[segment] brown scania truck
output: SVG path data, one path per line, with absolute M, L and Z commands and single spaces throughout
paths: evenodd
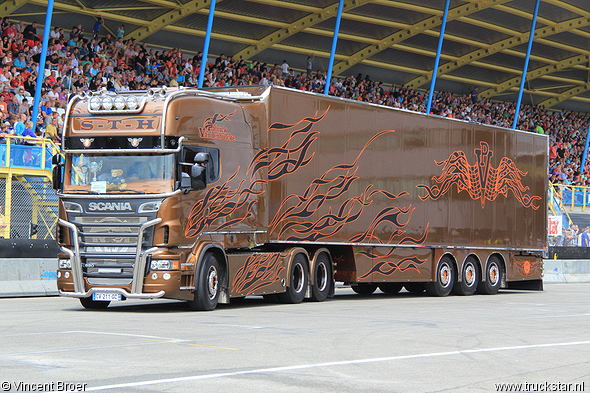
M 60 295 L 79 298 L 85 308 L 104 308 L 114 301 L 163 298 L 184 300 L 195 310 L 210 310 L 232 298 L 259 295 L 276 302 L 297 303 L 307 298 L 319 302 L 334 294 L 335 281 L 349 284 L 358 294 L 370 294 L 378 288 L 386 293 L 427 291 L 430 295 L 496 293 L 500 288 L 542 290 L 542 258 L 546 249 L 548 140 L 547 136 L 404 111 L 388 107 L 277 87 L 251 86 L 205 90 L 156 88 L 147 91 L 86 93 L 73 97 L 68 106 L 62 140 L 62 157 L 54 157 L 54 185 L 60 197 L 57 236 L 60 247 L 57 283 Z

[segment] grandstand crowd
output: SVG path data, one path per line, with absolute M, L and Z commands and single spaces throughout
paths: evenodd
M 165 85 L 171 87 L 181 86 L 190 87 L 197 86 L 202 54 L 187 57 L 178 49 L 163 51 L 151 49 L 133 39 L 125 39 L 124 25 L 120 26 L 115 37 L 109 33 L 99 35 L 103 18 L 98 18 L 90 33 L 86 33 L 82 25 L 75 26 L 69 31 L 56 27 L 51 30 L 49 39 L 37 126 L 33 127 L 32 110 L 42 46 L 36 23 L 13 22 L 4 16 L 1 23 L 0 61 L 2 65 L 0 72 L 0 138 L 2 143 L 6 134 L 46 137 L 59 144 L 67 99 L 80 91 L 105 89 L 115 91 L 139 90 Z M 549 179 L 554 184 L 590 186 L 590 170 L 580 167 L 588 126 L 589 114 L 569 111 L 554 112 L 542 107 L 523 105 L 520 110 L 518 128 L 527 131 L 548 134 L 550 138 L 550 158 Z M 248 62 L 221 55 L 205 69 L 204 86 L 277 85 L 300 90 L 324 93 L 326 75 L 322 70 L 312 71 L 312 56 L 308 57 L 306 71 L 296 72 L 284 61 L 272 65 L 256 61 Z M 341 78 L 332 78 L 329 88 L 330 95 L 421 112 L 425 112 L 428 92 L 421 92 L 401 86 L 387 86 L 360 74 Z M 463 95 L 439 91 L 434 96 L 431 113 L 442 116 L 504 127 L 512 127 L 516 103 L 498 102 L 479 98 L 475 87 L 471 94 Z

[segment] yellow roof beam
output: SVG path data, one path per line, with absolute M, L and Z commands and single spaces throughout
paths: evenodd
M 75 14 L 80 14 L 95 17 L 101 15 L 106 19 L 124 23 L 132 24 L 137 24 L 143 22 L 135 18 L 128 17 L 121 15 L 110 13 L 99 12 L 95 10 L 87 8 L 84 8 L 70 4 L 67 4 L 58 2 L 54 2 L 54 9 L 65 11 Z M 33 4 L 40 6 L 47 7 L 47 0 L 28 0 L 28 3 Z
M 12 13 L 17 10 L 21 7 L 30 2 L 27 0 L 8 0 L 3 2 L 0 6 L 0 11 L 3 16 L 11 16 Z M 47 2 L 45 5 L 47 6 Z
M 295 21 L 288 26 L 280 29 L 264 37 L 255 44 L 248 47 L 233 55 L 236 60 L 248 59 L 260 52 L 307 28 L 337 15 L 338 7 L 339 3 L 334 3 L 329 6 L 319 11 L 305 16 Z M 343 9 L 349 10 L 370 2 L 370 0 L 344 0 Z
M 590 82 L 586 82 L 585 84 L 576 86 L 568 90 L 557 95 L 555 95 L 548 99 L 537 104 L 537 106 L 545 106 L 547 109 L 561 102 L 579 95 L 589 90 L 590 90 Z
M 454 62 L 448 62 L 438 67 L 437 75 L 442 75 L 447 74 L 459 68 L 475 61 L 480 60 L 490 55 L 504 51 L 508 49 L 522 44 L 528 41 L 529 32 L 513 36 L 508 38 L 486 46 L 462 56 Z M 535 30 L 535 38 L 547 37 L 562 32 L 570 30 L 574 25 L 578 27 L 578 22 L 586 25 L 590 25 L 590 19 L 586 18 L 578 18 L 571 21 L 567 21 L 555 24 L 551 26 L 547 26 Z M 407 87 L 416 88 L 430 81 L 432 77 L 432 72 L 417 77 L 408 82 Z
M 136 29 L 129 34 L 127 38 L 142 40 L 160 30 L 180 20 L 193 13 L 195 13 L 206 7 L 210 7 L 210 2 L 206 0 L 192 0 L 180 7 L 167 12 L 148 22 L 140 23 L 141 26 Z M 138 24 L 136 20 L 135 24 Z M 219 2 L 223 0 L 218 0 Z
M 590 56 L 587 54 L 570 57 L 556 64 L 540 67 L 527 73 L 526 78 L 527 82 L 545 75 L 565 69 L 571 68 L 575 65 L 586 63 L 590 60 Z M 506 90 L 519 85 L 521 80 L 521 76 L 517 76 L 506 81 L 492 88 L 486 90 L 480 93 L 480 98 L 490 98 Z
M 390 35 L 380 40 L 379 44 L 369 46 L 351 55 L 347 60 L 340 62 L 334 66 L 334 73 L 341 73 L 364 60 L 373 56 L 378 53 L 407 39 L 441 24 L 443 17 L 436 15 L 413 25 L 409 28 Z M 481 0 L 456 7 L 449 11 L 447 20 L 451 20 L 480 11 L 486 8 L 493 7 L 508 1 L 509 0 Z

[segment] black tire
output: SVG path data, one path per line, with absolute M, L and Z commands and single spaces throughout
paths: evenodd
M 299 253 L 295 256 L 292 262 L 288 278 L 289 278 L 289 282 L 285 292 L 278 295 L 281 302 L 288 304 L 294 304 L 301 303 L 304 299 L 309 280 L 309 275 L 308 270 L 307 259 L 304 254 Z
M 330 259 L 328 255 L 324 253 L 319 255 L 314 267 L 314 280 L 311 293 L 311 300 L 319 302 L 324 301 L 328 296 L 331 290 L 333 284 Z
M 495 256 L 490 257 L 486 266 L 485 273 L 485 281 L 480 282 L 477 291 L 482 294 L 491 295 L 497 294 L 502 282 L 503 276 L 502 266 L 500 260 Z
M 188 302 L 189 306 L 192 310 L 203 311 L 211 311 L 215 309 L 217 305 L 221 289 L 220 284 L 220 277 L 221 279 L 219 263 L 215 255 L 211 253 L 207 253 L 204 258 L 196 281 L 196 287 L 194 291 L 194 299 Z
M 417 294 L 422 293 L 425 291 L 425 284 L 420 282 L 413 282 L 411 283 L 406 283 L 405 282 L 404 287 L 408 292 Z
M 403 288 L 403 284 L 397 283 L 382 283 L 384 284 L 379 284 L 379 288 L 383 293 L 388 294 L 396 294 Z
M 110 301 L 96 301 L 91 298 L 93 297 L 88 297 L 86 298 L 81 298 L 79 299 L 82 306 L 87 309 L 105 309 L 110 305 Z
M 353 284 L 351 285 L 351 289 L 356 293 L 362 295 L 370 295 L 374 293 L 377 288 L 376 284 L 363 283 L 359 283 L 357 284 Z
M 431 296 L 440 297 L 448 296 L 452 291 L 456 278 L 455 268 L 451 259 L 447 257 L 443 257 L 438 264 L 436 274 L 436 281 L 427 283 L 425 288 L 427 293 Z
M 462 280 L 456 282 L 453 288 L 453 293 L 460 295 L 467 296 L 473 295 L 476 291 L 481 280 L 480 278 L 481 276 L 479 272 L 479 264 L 477 260 L 473 257 L 469 257 L 464 261 L 462 269 Z

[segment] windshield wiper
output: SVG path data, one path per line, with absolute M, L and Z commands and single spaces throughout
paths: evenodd
M 90 194 L 96 195 L 100 194 L 96 191 L 80 189 L 75 189 L 77 190 L 68 190 L 67 192 L 85 193 Z
M 117 190 L 115 191 L 126 192 L 131 192 L 137 194 L 146 194 L 146 192 L 137 190 L 129 189 L 120 189 L 122 190 Z M 111 190 L 114 191 L 116 190 Z

